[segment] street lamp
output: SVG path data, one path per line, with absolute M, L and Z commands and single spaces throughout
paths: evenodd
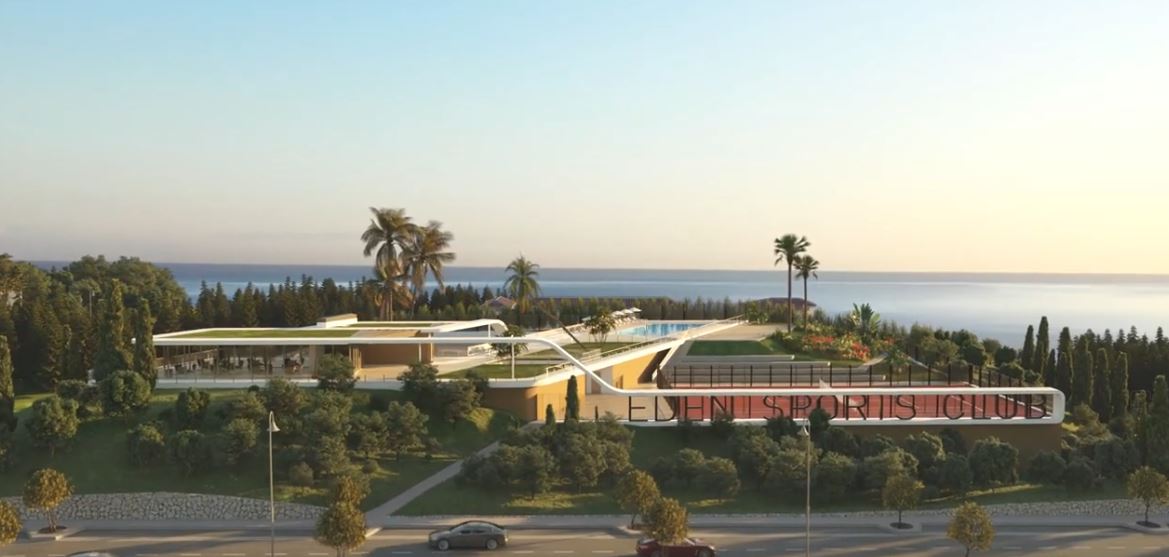
M 806 455 L 806 495 L 805 518 L 805 557 L 810 557 L 810 504 L 811 482 L 811 438 L 809 429 L 807 423 L 800 428 L 800 435 L 805 439 Z
M 273 454 L 273 433 L 281 431 L 276 424 L 274 417 L 274 412 L 269 411 L 268 420 L 269 446 L 269 469 L 270 491 L 270 557 L 275 557 L 274 544 L 274 534 L 275 514 L 274 491 Z

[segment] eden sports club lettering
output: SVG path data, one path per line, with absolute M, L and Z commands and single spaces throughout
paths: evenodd
M 911 420 L 918 417 L 941 418 L 953 420 L 1041 419 L 1047 416 L 1047 397 L 1028 395 L 1020 395 L 1014 399 L 991 395 L 934 395 L 890 394 L 840 397 L 829 395 L 812 396 L 804 395 L 780 396 L 654 396 L 652 408 L 634 404 L 633 396 L 628 399 L 627 420 L 632 422 L 671 421 L 679 418 L 679 407 L 690 420 L 705 420 L 722 413 L 741 419 L 786 416 L 805 419 L 816 407 L 827 411 L 832 419 L 853 420 Z M 662 399 L 670 410 L 668 414 L 662 411 Z

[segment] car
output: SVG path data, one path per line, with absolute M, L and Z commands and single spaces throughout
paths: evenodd
M 643 538 L 638 541 L 636 547 L 636 554 L 640 557 L 714 557 L 718 554 L 715 546 L 693 538 L 687 538 L 677 543 L 664 545 L 651 538 Z
M 506 529 L 496 524 L 484 521 L 467 521 L 455 525 L 447 529 L 435 531 L 429 534 L 428 544 L 430 548 L 445 551 L 452 548 L 480 548 L 491 550 L 506 546 L 508 541 L 508 534 Z

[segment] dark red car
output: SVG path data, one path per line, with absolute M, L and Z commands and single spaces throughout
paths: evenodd
M 636 552 L 639 557 L 714 557 L 718 554 L 714 546 L 697 539 L 687 538 L 675 544 L 660 545 L 655 539 L 645 538 L 637 541 Z

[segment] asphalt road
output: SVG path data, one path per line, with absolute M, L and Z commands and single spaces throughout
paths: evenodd
M 62 557 L 75 552 L 101 550 L 123 557 L 269 557 L 269 538 L 254 532 L 178 533 L 158 532 L 84 532 L 57 542 L 22 540 L 0 549 L 0 557 Z M 1071 529 L 1001 527 L 992 550 L 974 555 L 1007 556 L 1031 555 L 1062 556 L 1166 557 L 1169 553 L 1169 536 L 1148 535 L 1120 529 L 1075 530 Z M 863 555 L 886 556 L 962 556 L 963 549 L 936 530 L 913 534 L 892 534 L 877 530 L 838 530 L 814 532 L 811 555 L 826 557 Z M 613 532 L 570 530 L 511 530 L 511 544 L 494 552 L 461 550 L 448 552 L 453 555 L 612 556 L 633 555 L 634 536 Z M 758 529 L 709 529 L 691 533 L 718 546 L 720 555 L 752 557 L 797 556 L 804 551 L 803 532 L 790 530 L 769 531 Z M 429 556 L 443 554 L 425 547 L 426 531 L 384 530 L 371 537 L 364 546 L 351 554 L 358 557 Z M 335 552 L 314 542 L 309 535 L 286 534 L 277 535 L 275 557 L 332 557 Z

